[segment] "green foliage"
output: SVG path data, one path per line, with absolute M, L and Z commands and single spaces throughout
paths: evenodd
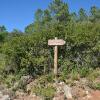
M 43 88 L 35 87 L 33 89 L 33 93 L 36 93 L 34 94 L 39 95 L 45 98 L 45 100 L 48 100 L 53 98 L 55 92 L 55 88 L 51 87 L 52 86 L 48 86 Z
M 84 9 L 82 7 L 79 11 L 79 19 L 80 17 L 79 21 L 87 21 L 87 16 Z
M 7 32 L 0 32 L 0 42 L 4 42 L 4 41 L 6 38 L 8 34 Z
M 86 67 L 82 67 L 81 69 L 80 67 L 80 72 L 79 73 L 81 78 L 86 77 L 91 73 L 92 73 L 93 69 Z
M 50 74 L 46 75 L 42 75 L 42 76 L 38 78 L 38 83 L 36 83 L 42 86 L 46 86 L 48 83 L 52 83 L 54 80 L 54 75 L 53 74 Z
M 28 33 L 23 35 L 21 31 L 15 30 L 12 32 L 8 34 L 5 29 L 5 27 L 0 27 L 0 54 L 5 55 L 4 60 L 0 61 L 0 74 L 5 76 L 14 75 L 19 75 L 17 76 L 26 75 L 31 75 L 35 77 L 35 78 L 40 76 L 41 75 L 50 73 L 53 69 L 53 51 L 52 47 L 49 47 L 47 43 L 48 39 L 52 39 L 56 37 L 63 39 L 67 42 L 64 46 L 59 46 L 59 59 L 58 64 L 59 62 L 58 69 L 59 73 L 61 76 L 60 78 L 63 80 L 70 77 L 68 74 L 71 73 L 71 78 L 76 80 L 80 77 L 85 77 L 90 73 L 92 68 L 95 68 L 100 67 L 100 17 L 99 15 L 100 9 L 96 7 L 91 7 L 90 14 L 90 15 L 86 13 L 84 9 L 80 9 L 78 15 L 75 13 L 70 13 L 69 10 L 67 3 L 65 3 L 61 0 L 53 0 L 49 5 L 47 9 L 44 10 L 38 9 L 35 14 L 35 21 L 33 22 L 25 28 L 25 33 Z M 48 81 L 52 81 L 52 77 L 50 76 L 46 76 L 50 78 L 49 79 Z M 6 82 L 9 83 L 11 82 Z
M 95 6 L 92 6 L 90 12 L 91 12 L 90 21 L 95 22 L 93 23 L 98 22 L 100 21 L 100 9 Z
M 100 83 L 91 83 L 90 82 L 89 87 L 96 90 L 100 90 Z
M 44 98 L 44 100 L 51 100 L 53 97 L 56 91 L 56 90 L 53 86 L 54 75 L 51 73 L 49 74 L 40 76 L 35 80 L 33 84 L 34 84 L 32 88 L 31 87 L 31 92 L 35 93 L 35 94 L 40 96 Z
M 9 70 L 13 70 L 13 72 L 18 73 L 18 72 L 22 72 L 22 73 L 27 75 L 28 74 L 34 75 L 37 74 L 42 74 L 44 69 L 44 64 L 45 62 L 45 67 L 49 64 L 47 64 L 49 57 L 48 59 L 49 55 L 48 56 L 49 51 L 45 48 L 46 43 L 45 45 L 45 41 L 43 44 L 43 40 L 40 38 L 42 37 L 36 36 L 33 37 L 32 35 L 29 36 L 24 36 L 16 37 L 12 38 L 12 40 L 8 42 L 5 42 L 2 48 L 2 52 L 8 56 L 8 57 L 6 58 L 10 60 L 7 60 L 7 64 L 9 64 L 8 69 L 9 69 L 8 72 L 9 74 Z M 14 66 L 16 67 L 13 67 Z M 40 70 L 42 71 L 39 71 Z
M 31 24 L 26 27 L 25 28 L 25 33 L 29 33 L 30 34 L 34 32 L 34 26 L 33 28 L 34 24 Z
M 6 64 L 5 63 L 5 55 L 1 54 L 0 55 L 0 75 L 4 69 Z
M 0 26 L 0 32 L 6 32 L 6 30 L 5 26 Z
M 6 30 L 5 26 L 0 26 L 0 42 L 4 42 L 4 41 L 6 38 L 8 34 L 8 32 Z
M 72 80 L 79 80 L 80 78 L 92 76 L 90 78 L 93 76 L 94 77 L 98 75 L 98 72 L 94 71 L 94 74 L 93 74 L 93 68 L 90 67 L 86 67 L 86 66 L 85 67 L 84 66 L 79 67 L 75 65 L 74 67 L 74 64 L 70 62 L 69 62 L 68 61 L 66 62 L 66 61 L 64 61 L 64 65 L 63 66 L 61 66 L 62 69 L 61 69 L 61 73 L 59 78 L 59 80 L 66 81 L 66 79 L 68 79 L 71 78 Z M 91 73 L 92 73 L 92 74 Z M 93 74 L 93 75 L 92 75 Z
M 78 70 L 75 65 L 75 68 L 72 69 L 70 76 L 72 80 L 79 80 L 80 79 L 80 75 L 79 75 Z
M 94 85 L 94 88 L 100 90 L 100 83 L 98 83 Z
M 50 9 L 52 16 L 53 14 L 54 19 L 61 22 L 68 21 L 69 19 L 69 12 L 67 3 L 65 3 L 61 0 L 53 0 L 53 2 L 49 5 L 49 9 Z
M 23 35 L 23 32 L 19 31 L 21 30 L 14 29 L 13 30 L 9 35 L 9 37 L 17 37 Z
M 15 80 L 15 76 L 11 75 L 7 76 L 7 77 L 4 81 L 7 85 L 8 88 L 12 86 L 13 86 Z
M 88 80 L 92 81 L 92 82 L 97 78 L 100 76 L 100 72 L 99 69 L 95 69 L 97 70 L 92 70 L 90 74 L 87 76 Z
M 15 75 L 9 74 L 10 75 L 3 77 L 2 75 L 2 83 L 7 84 L 5 85 L 9 88 L 12 88 L 14 86 L 15 82 L 19 80 L 20 78 L 20 77 Z

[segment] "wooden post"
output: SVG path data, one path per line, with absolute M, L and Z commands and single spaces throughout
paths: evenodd
M 48 45 L 50 46 L 54 46 L 54 70 L 55 80 L 57 83 L 57 79 L 58 69 L 58 46 L 61 46 L 65 44 L 65 41 L 61 39 L 57 39 L 57 37 L 55 37 L 55 39 L 50 40 L 52 39 L 48 40 Z
M 58 48 L 57 44 L 54 48 L 54 69 L 55 81 L 57 81 L 57 77 L 58 69 Z M 57 40 L 57 37 L 55 37 L 55 40 Z

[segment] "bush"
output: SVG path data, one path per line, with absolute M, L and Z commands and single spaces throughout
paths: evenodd
M 97 90 L 100 90 L 100 83 L 91 82 L 88 84 L 90 88 Z
M 47 44 L 45 48 L 45 43 L 41 38 L 40 36 L 35 36 L 37 35 L 33 36 L 33 35 L 28 36 L 24 35 L 26 36 L 14 37 L 8 42 L 8 40 L 2 47 L 2 52 L 7 55 L 6 59 L 6 63 L 9 68 L 7 68 L 11 70 L 6 73 L 8 73 L 12 71 L 17 74 L 22 73 L 22 75 L 29 74 L 34 76 L 39 75 L 44 73 L 44 68 L 46 68 L 46 72 L 48 71 L 48 67 L 47 69 L 49 58 L 49 52 L 47 48 Z
M 74 69 L 73 69 L 70 75 L 71 79 L 74 80 L 79 80 L 80 78 L 80 74 L 79 76 L 78 70 Z
M 17 78 L 17 77 L 13 75 L 8 75 L 8 76 L 4 78 L 3 82 L 6 83 L 7 87 L 9 88 L 13 87 L 14 83 L 19 80 Z
M 100 76 L 100 70 L 99 72 L 100 69 L 95 69 L 97 70 L 92 70 L 91 73 L 88 74 L 87 79 L 93 82 L 94 80 Z
M 88 67 L 82 67 L 81 69 L 80 67 L 79 73 L 81 78 L 86 77 L 91 73 L 92 73 L 93 69 Z
M 16 30 L 12 32 L 9 34 L 5 31 L 5 27 L 1 27 L 0 30 L 1 30 L 0 35 L 0 53 L 4 54 L 6 56 L 4 61 L 0 62 L 0 74 L 5 76 L 13 74 L 14 75 L 31 75 L 36 78 L 41 75 L 46 74 L 47 74 L 53 69 L 52 65 L 53 61 L 53 51 L 52 47 L 49 47 L 47 43 L 49 38 L 50 39 L 54 39 L 56 37 L 63 39 L 67 42 L 64 46 L 59 46 L 59 66 L 58 64 L 59 71 L 62 80 L 65 80 L 68 74 L 71 73 L 71 78 L 76 80 L 80 77 L 86 77 L 89 72 L 88 67 L 95 68 L 99 67 L 100 65 L 100 25 L 99 20 L 100 17 L 94 16 L 96 14 L 88 14 L 87 18 L 84 21 L 84 16 L 83 16 L 82 20 L 80 20 L 82 16 L 69 13 L 69 10 L 67 4 L 60 0 L 56 0 L 51 3 L 50 2 L 49 8 L 44 11 L 40 9 L 36 12 L 35 17 L 35 22 L 26 27 L 25 31 L 28 33 L 33 33 L 31 34 L 19 34 L 23 32 L 20 32 Z M 97 15 L 99 15 L 99 9 L 95 8 Z M 93 17 L 94 21 L 90 20 L 91 16 Z M 47 81 L 51 81 L 53 79 L 51 79 Z M 84 12 L 83 15 L 85 14 Z
M 44 87 L 41 88 L 37 87 L 33 88 L 33 93 L 35 93 L 35 94 L 43 97 L 47 100 L 51 99 L 50 100 L 53 98 L 53 97 L 55 93 L 55 88 L 49 86 L 47 87 L 46 87 L 42 88 Z

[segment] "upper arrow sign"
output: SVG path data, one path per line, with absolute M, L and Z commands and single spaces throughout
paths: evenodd
M 48 40 L 48 45 L 56 46 L 59 45 L 64 45 L 65 43 L 65 41 L 61 39 L 54 39 L 52 40 Z

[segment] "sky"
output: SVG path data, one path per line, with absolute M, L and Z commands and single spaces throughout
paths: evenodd
M 0 0 L 0 25 L 4 25 L 7 29 L 7 31 L 11 32 L 13 29 L 17 29 L 23 31 L 24 31 L 25 27 L 31 23 L 34 22 L 34 14 L 38 8 L 40 8 L 44 10 L 45 9 L 49 6 L 47 5 L 53 0 Z M 70 12 L 78 12 L 80 8 L 83 8 L 88 12 L 91 6 L 95 6 L 94 5 L 100 8 L 100 0 L 63 0 L 63 1 L 68 3 Z

